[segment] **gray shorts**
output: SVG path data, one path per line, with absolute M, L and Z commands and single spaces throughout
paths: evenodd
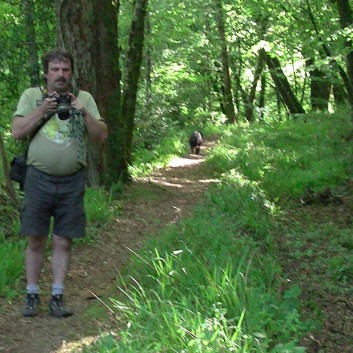
M 85 236 L 85 231 L 86 221 L 84 207 L 84 197 L 85 187 L 84 174 L 83 170 L 69 176 L 53 176 L 45 173 L 29 165 L 24 188 L 25 193 L 21 211 L 21 234 L 29 236 L 47 236 L 49 232 L 51 217 L 54 217 L 53 234 L 67 238 L 80 238 Z

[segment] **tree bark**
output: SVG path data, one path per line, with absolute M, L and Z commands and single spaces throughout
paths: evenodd
M 145 77 L 146 85 L 146 91 L 145 98 L 146 111 L 149 116 L 151 112 L 152 92 L 152 81 L 151 77 L 152 71 L 152 66 L 151 51 L 150 44 L 147 44 L 146 53 L 146 73 Z M 147 13 L 146 18 L 146 35 L 149 36 L 151 35 L 151 30 L 150 19 Z
M 223 13 L 222 0 L 214 0 L 214 2 L 216 13 L 216 20 L 218 32 L 221 48 L 221 57 L 222 67 L 223 83 L 224 91 L 223 95 L 225 114 L 227 118 L 227 122 L 233 124 L 236 120 L 236 116 L 233 101 L 232 87 L 231 82 L 229 64 L 229 59 L 225 31 L 224 18 Z
M 120 172 L 118 162 L 120 135 L 118 120 L 120 113 L 120 82 L 119 55 L 117 37 L 117 8 L 110 0 L 80 0 L 73 2 L 66 0 L 56 0 L 57 24 L 57 40 L 58 46 L 67 48 L 73 55 L 75 63 L 74 82 L 78 88 L 89 91 L 94 96 L 102 116 L 107 122 L 109 129 L 109 137 L 106 145 L 108 174 L 112 180 L 118 180 Z M 94 186 L 100 184 L 100 176 L 103 170 L 101 151 L 96 148 L 94 144 L 89 144 L 88 174 L 89 184 Z
M 303 108 L 297 99 L 292 90 L 288 81 L 281 68 L 279 60 L 275 57 L 271 57 L 267 52 L 266 55 L 266 61 L 272 78 L 275 84 L 276 88 L 278 92 L 282 98 L 284 103 L 287 107 L 290 114 L 306 114 Z
M 129 38 L 129 47 L 126 60 L 126 78 L 124 84 L 124 90 L 122 106 L 122 114 L 119 123 L 120 128 L 125 133 L 120 135 L 122 139 L 119 160 L 119 168 L 121 171 L 121 177 L 123 181 L 128 181 L 130 178 L 128 171 L 128 167 L 132 162 L 132 144 L 134 125 L 134 121 L 139 77 L 143 54 L 143 49 L 145 29 L 145 22 L 148 0 L 136 0 Z
M 266 90 L 267 80 L 266 75 L 264 72 L 261 76 L 261 88 L 259 98 L 259 106 L 260 114 L 259 116 L 260 120 L 264 120 L 264 110 L 265 104 Z
M 5 178 L 5 182 L 2 186 L 8 198 L 15 207 L 17 208 L 19 204 L 13 184 L 10 178 L 9 167 L 9 165 L 5 150 L 5 148 L 3 138 L 1 132 L 0 133 L 0 157 L 2 162 L 4 178 Z

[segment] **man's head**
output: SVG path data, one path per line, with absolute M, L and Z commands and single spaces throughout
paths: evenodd
M 60 93 L 66 92 L 69 90 L 74 66 L 73 57 L 71 53 L 65 49 L 52 49 L 43 56 L 42 61 L 48 92 L 53 91 Z

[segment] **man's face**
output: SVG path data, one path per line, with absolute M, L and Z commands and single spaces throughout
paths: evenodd
M 48 62 L 48 68 L 47 73 L 44 75 L 47 80 L 47 85 L 48 91 L 55 91 L 59 93 L 64 93 L 68 91 L 70 87 L 70 84 L 72 76 L 72 70 L 70 61 L 64 61 L 58 59 Z

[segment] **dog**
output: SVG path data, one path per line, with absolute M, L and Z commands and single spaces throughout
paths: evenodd
M 190 149 L 191 147 L 191 153 L 194 153 L 199 154 L 200 152 L 200 147 L 202 143 L 203 138 L 201 133 L 197 131 L 193 131 L 189 139 Z

